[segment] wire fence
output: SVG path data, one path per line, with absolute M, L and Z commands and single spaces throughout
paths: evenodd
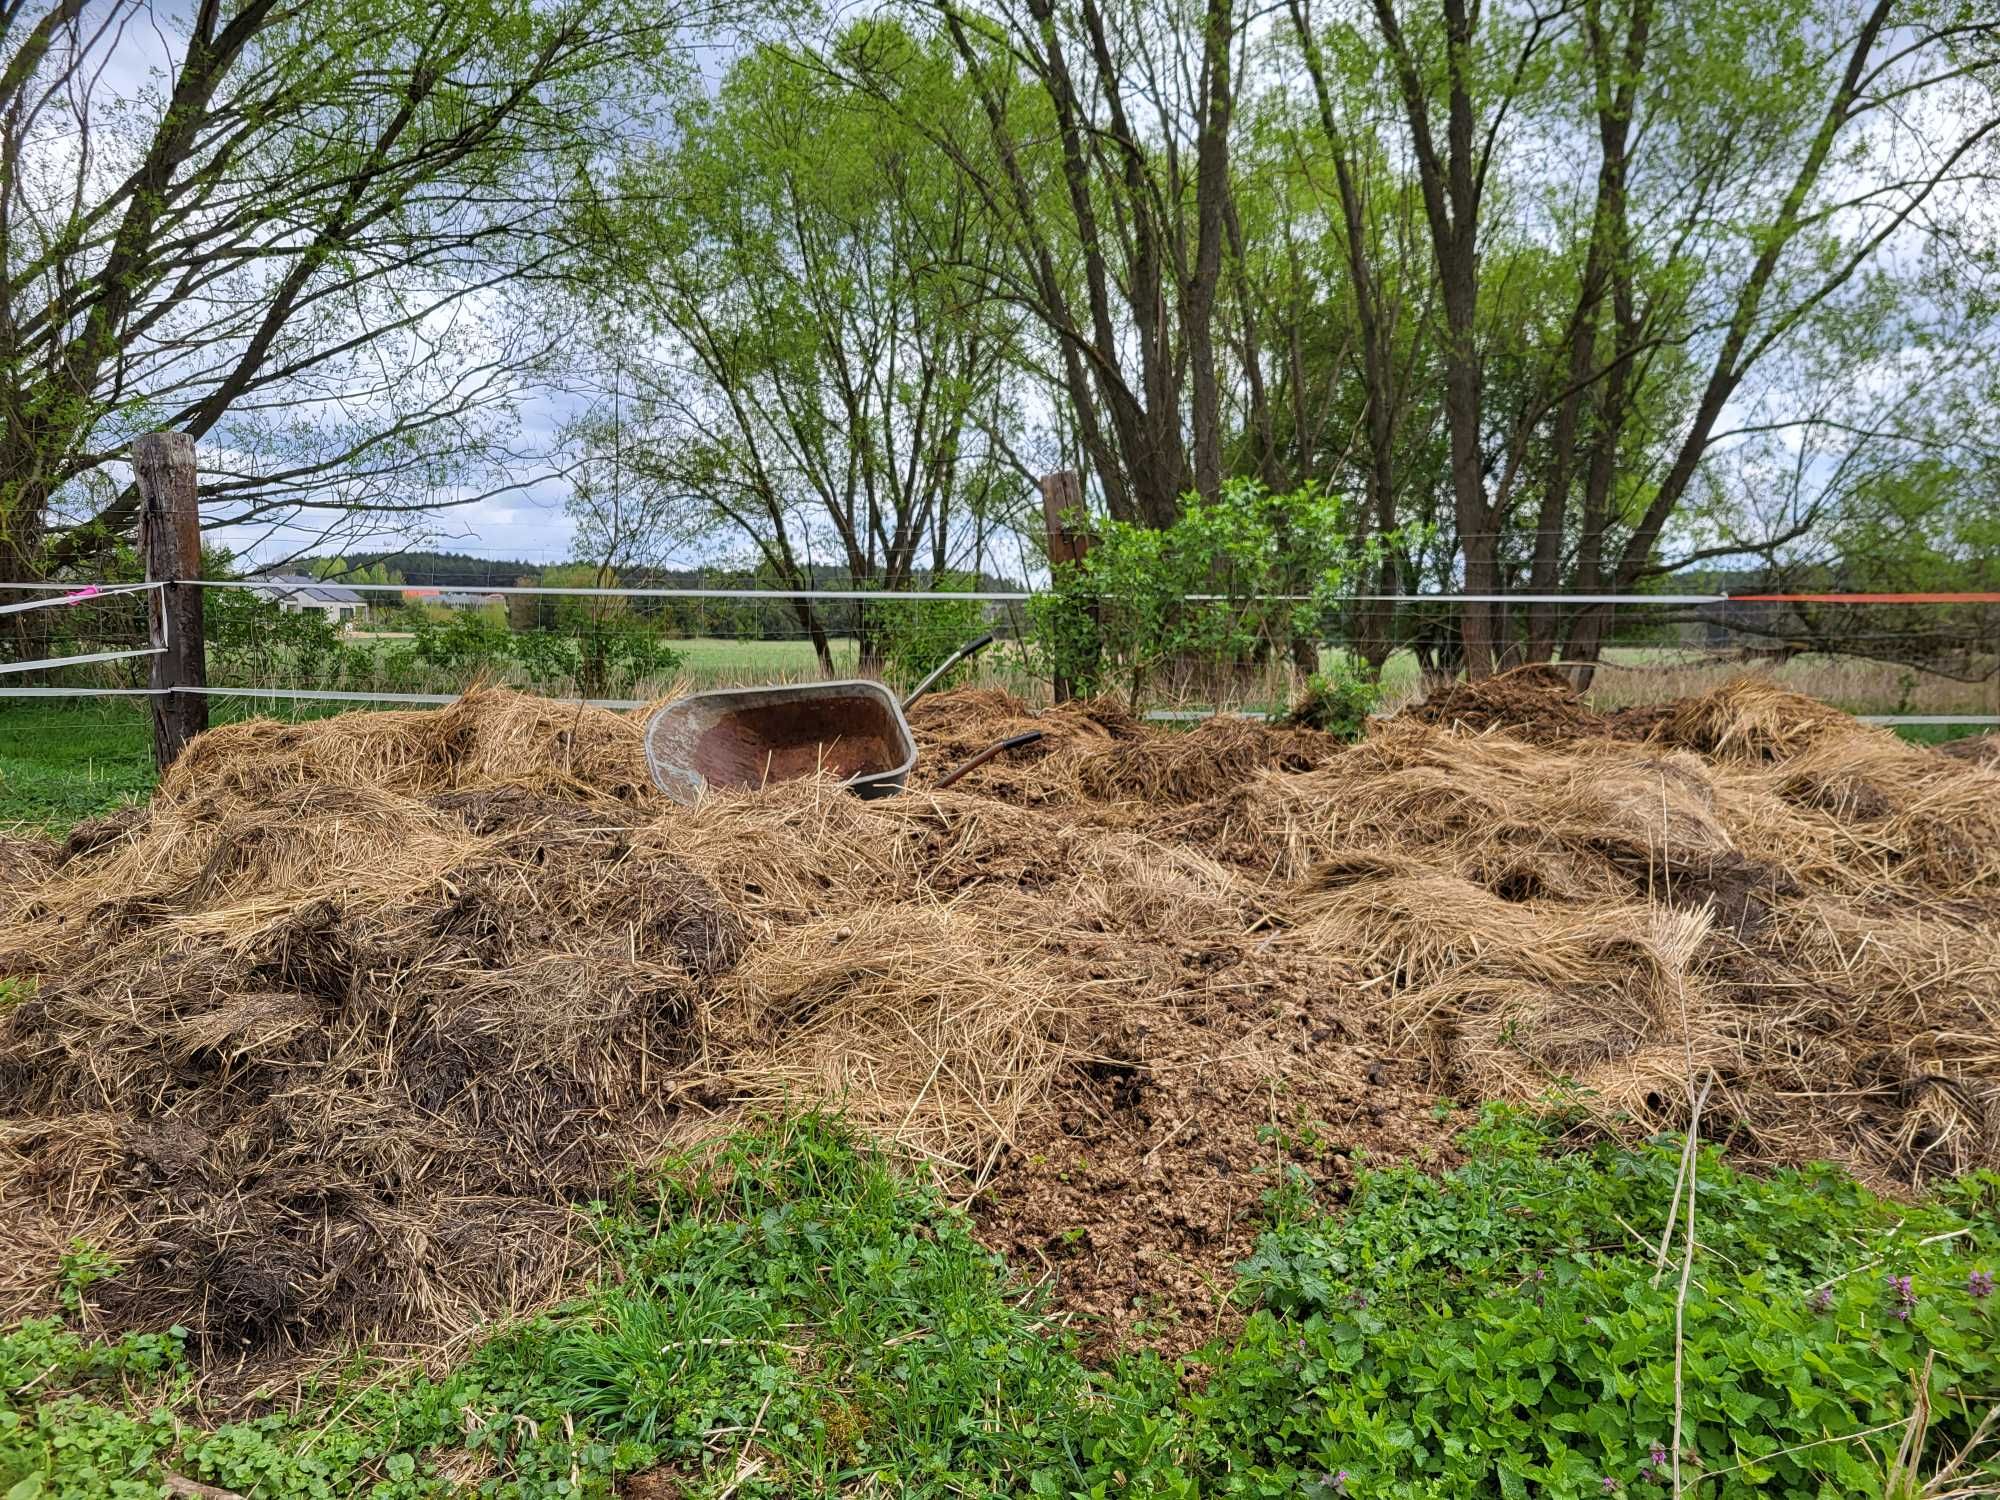
M 614 709 L 634 709 L 670 694 L 735 685 L 872 676 L 905 690 L 954 647 L 987 630 L 999 638 L 959 679 L 1038 703 L 1051 699 L 1048 641 L 1037 638 L 1037 596 L 1023 591 L 887 595 L 863 589 L 605 588 L 511 585 L 477 591 L 374 585 L 322 589 L 319 599 L 239 579 L 174 585 L 202 590 L 205 685 L 155 686 L 178 657 L 164 655 L 169 595 L 155 583 L 0 585 L 0 825 L 61 829 L 147 794 L 154 783 L 164 705 L 200 703 L 210 724 L 257 716 L 297 720 L 361 710 L 444 705 L 482 681 Z M 1914 739 L 1933 741 L 2000 728 L 2000 609 L 1965 602 L 1814 605 L 1851 612 L 1853 651 L 1810 650 L 1794 602 L 1711 595 L 1508 597 L 1508 612 L 1540 603 L 1565 623 L 1609 607 L 1618 617 L 1589 678 L 1588 701 L 1601 710 L 1645 706 L 1706 691 L 1748 669 Z M 1460 595 L 1345 601 L 1320 622 L 1310 645 L 1322 668 L 1353 662 L 1360 609 L 1386 603 L 1391 628 L 1380 665 L 1380 712 L 1395 712 L 1450 668 Z M 1138 712 L 1171 723 L 1225 714 L 1271 715 L 1297 700 L 1303 668 L 1288 650 L 1247 659 L 1166 663 L 1130 694 Z
M 0 583 L 0 699 L 136 699 L 188 691 L 249 704 L 445 704 L 476 682 L 492 682 L 609 707 L 635 707 L 679 689 L 868 676 L 907 686 L 966 637 L 992 630 L 1001 642 L 978 663 L 972 679 L 1035 700 L 1049 695 L 1049 651 L 1038 637 L 1034 592 L 1017 590 L 883 592 L 861 587 L 777 588 L 507 584 L 461 588 L 305 580 L 187 580 L 205 596 L 207 685 L 161 689 L 148 682 L 150 660 L 162 652 L 153 600 L 160 583 Z M 2000 595 L 1680 595 L 1352 595 L 1317 623 L 1307 660 L 1288 650 L 1161 663 L 1125 687 L 1136 708 L 1170 717 L 1281 710 L 1296 693 L 1311 657 L 1337 662 L 1352 655 L 1357 613 L 1375 606 L 1389 616 L 1378 650 L 1386 707 L 1397 706 L 1452 669 L 1457 607 L 1476 600 L 1555 615 L 1559 634 L 1583 612 L 1612 613 L 1616 624 L 1593 663 L 1587 692 L 1599 708 L 1635 706 L 1688 695 L 1746 668 L 1769 671 L 1799 690 L 1880 723 L 1968 730 L 2000 724 Z M 1843 650 L 1821 648 L 1806 610 L 1844 610 Z M 1203 605 L 1222 597 L 1189 595 L 1184 604 Z

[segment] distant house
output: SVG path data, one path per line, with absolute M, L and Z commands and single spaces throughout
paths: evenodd
M 336 626 L 354 623 L 367 618 L 368 607 L 363 595 L 352 589 L 334 583 L 300 575 L 276 574 L 256 579 L 251 590 L 256 596 L 275 603 L 283 613 L 317 612 Z

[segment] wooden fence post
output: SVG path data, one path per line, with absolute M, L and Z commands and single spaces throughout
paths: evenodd
M 200 541 L 196 463 L 193 440 L 182 432 L 141 434 L 133 443 L 132 465 L 141 503 L 139 542 L 148 580 L 164 584 L 148 596 L 152 647 L 164 649 L 150 659 L 155 762 L 163 772 L 208 722 L 208 698 L 196 689 L 206 687 L 203 590 L 180 581 L 200 577 Z
M 1080 562 L 1089 552 L 1090 538 L 1088 533 L 1070 524 L 1067 518 L 1081 515 L 1083 504 L 1081 478 L 1075 471 L 1059 471 L 1043 477 L 1039 482 L 1045 517 L 1049 560 L 1052 570 L 1062 564 Z M 1074 684 L 1068 675 L 1058 670 L 1052 682 L 1054 701 L 1061 704 L 1074 698 Z

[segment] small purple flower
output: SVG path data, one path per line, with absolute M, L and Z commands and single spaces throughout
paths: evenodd
M 1358 1290 L 1350 1294 L 1348 1300 L 1351 1306 L 1357 1309 L 1366 1308 L 1370 1302 L 1369 1296 L 1366 1292 Z
M 1888 1286 L 1897 1301 L 1891 1312 L 1900 1321 L 1908 1323 L 1917 1300 L 1913 1285 L 1913 1279 L 1910 1275 L 1892 1276 L 1886 1278 Z
M 1319 1491 L 1329 1491 L 1334 1494 L 1344 1496 L 1348 1493 L 1346 1487 L 1350 1472 L 1343 1468 L 1337 1472 L 1321 1474 L 1315 1489 Z
M 1808 1300 L 1809 1305 L 1815 1312 L 1825 1313 L 1831 1310 L 1834 1300 L 1834 1293 L 1831 1285 L 1820 1287 L 1814 1291 Z
M 1619 1486 L 1617 1480 L 1611 1476 L 1607 1475 L 1602 1477 L 1601 1483 L 1604 1493 L 1609 1494 L 1615 1493 Z
M 1975 1270 L 1968 1275 L 1967 1288 L 1969 1295 L 1976 1299 L 1985 1299 L 1993 1294 L 1995 1287 L 1995 1280 L 1993 1272 L 1982 1270 Z
M 1668 1465 L 1668 1455 L 1664 1447 L 1656 1444 L 1652 1447 L 1649 1457 L 1649 1462 L 1655 1469 L 1665 1469 Z

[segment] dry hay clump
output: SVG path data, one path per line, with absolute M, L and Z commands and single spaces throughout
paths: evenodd
M 290 789 L 330 784 L 365 786 L 393 794 L 435 794 L 467 789 L 512 788 L 572 799 L 640 802 L 651 796 L 643 745 L 644 714 L 629 716 L 492 688 L 479 688 L 441 709 L 346 714 L 292 725 L 254 719 L 213 729 L 196 740 L 161 780 L 158 796 L 172 801 L 192 795 L 274 800 Z
M 0 833 L 0 922 L 4 922 L 40 880 L 45 878 L 55 854 L 44 840 Z
M 1741 762 L 1598 738 L 1538 746 L 1497 731 L 1469 736 L 1402 724 L 1306 776 L 1264 778 L 1226 804 L 1163 817 L 1231 862 L 1287 883 L 1288 941 L 1360 957 L 1389 1015 L 1467 1095 L 1533 1098 L 1573 1079 L 1607 1112 L 1648 1130 L 1685 1123 L 1690 1078 L 1715 1073 L 1721 1119 L 1740 1144 L 1778 1160 L 1836 1159 L 1879 1182 L 1909 1182 L 2000 1160 L 2000 776 L 1857 734 L 1843 762 L 1829 736 L 1782 759 Z M 1880 806 L 1828 793 L 1836 765 L 1880 788 Z
M 960 787 L 1027 807 L 1063 808 L 1181 804 L 1209 798 L 1263 770 L 1304 771 L 1339 753 L 1340 742 L 1320 732 L 1231 716 L 1207 717 L 1185 731 L 1146 727 L 1118 705 L 1100 699 L 1036 710 L 998 690 L 969 690 L 923 700 L 912 708 L 910 722 L 924 750 L 916 780 L 928 786 L 995 741 L 1033 730 L 1043 733 L 1040 741 L 1003 754 L 967 775 Z
M 57 1257 L 72 1238 L 86 1238 L 127 1268 L 93 1288 L 93 1315 L 112 1327 L 188 1326 L 211 1361 L 256 1376 L 360 1336 L 385 1346 L 443 1339 L 556 1295 L 569 1264 L 570 1209 L 672 1144 L 710 1135 L 747 1108 L 834 1099 L 882 1136 L 975 1179 L 1104 1017 L 1178 984 L 1183 953 L 1206 933 L 1226 941 L 1249 920 L 1239 876 L 1198 853 L 1157 848 L 1137 834 L 1051 827 L 1035 812 L 955 792 L 866 804 L 823 782 L 793 783 L 679 809 L 634 782 L 637 725 L 618 716 L 486 690 L 438 714 L 359 715 L 309 726 L 238 724 L 197 741 L 147 809 L 79 828 L 67 845 L 21 849 L 30 873 L 0 928 L 0 971 L 27 981 L 0 1017 L 0 1195 L 9 1205 L 0 1304 L 15 1315 L 46 1304 Z
M 1400 720 L 1477 732 L 1503 728 L 1515 737 L 1537 743 L 1558 743 L 1607 732 L 1607 720 L 1582 702 L 1570 677 L 1560 667 L 1533 663 L 1478 680 L 1455 681 L 1430 692 L 1395 716 Z
M 1547 742 L 1401 717 L 1354 747 L 1232 720 L 1154 731 L 1101 703 L 1032 712 L 1000 693 L 952 693 L 915 709 L 926 779 L 1003 735 L 1041 727 L 1049 736 L 945 790 L 865 802 L 813 780 L 676 807 L 646 789 L 638 719 L 484 690 L 443 711 L 227 727 L 196 741 L 148 808 L 79 827 L 66 843 L 0 846 L 21 876 L 0 906 L 0 973 L 27 980 L 0 1015 L 0 1197 L 7 1202 L 5 1311 L 42 1306 L 67 1241 L 86 1237 L 128 1268 L 93 1288 L 93 1313 L 115 1327 L 189 1326 L 213 1358 L 269 1369 L 360 1335 L 380 1343 L 442 1339 L 556 1294 L 569 1262 L 570 1208 L 669 1146 L 712 1135 L 749 1110 L 826 1100 L 966 1185 L 1023 1170 L 1002 1147 L 1111 1133 L 1128 1147 L 1133 1181 L 1176 1161 L 1167 1208 L 1218 1189 L 1190 1176 L 1225 1150 L 1192 1122 L 1222 1062 L 1284 1016 L 1332 1105 L 1373 1118 L 1381 1042 L 1463 1095 L 1533 1098 L 1567 1078 L 1636 1129 L 1681 1124 L 1690 1075 L 1714 1073 L 1713 1119 L 1770 1159 L 1838 1158 L 1879 1182 L 1906 1183 L 1999 1159 L 2000 773 L 1908 748 L 1847 722 L 1754 754 L 1721 705 L 1686 707 L 1691 739 L 1638 742 L 1598 730 Z M 1269 1080 L 1237 1077 L 1231 1106 L 1249 1131 Z M 1135 1064 L 1173 1036 L 1172 1075 Z
M 127 1265 L 103 1290 L 97 1311 L 114 1326 L 188 1326 L 211 1356 L 258 1357 L 341 1333 L 467 1328 L 498 1311 L 547 1299 L 568 1261 L 568 1200 L 606 1185 L 673 1122 L 659 1085 L 700 1050 L 704 982 L 732 966 L 743 949 L 742 926 L 671 852 L 636 847 L 624 820 L 586 802 L 555 802 L 512 784 L 469 790 L 463 768 L 424 779 L 439 739 L 372 729 L 367 755 L 329 753 L 330 731 L 299 743 L 280 725 L 240 725 L 229 730 L 251 767 L 196 756 L 173 771 L 149 813 L 81 831 L 0 930 L 0 969 L 27 982 L 0 1022 L 0 1194 L 10 1202 L 11 1308 L 32 1306 L 62 1245 L 81 1236 Z M 541 729 L 541 709 L 487 693 L 455 707 L 448 730 L 471 753 Z M 303 749 L 289 773 L 259 735 Z
M 1947 758 L 1992 767 L 2000 767 L 2000 733 L 1990 732 L 1985 734 L 1964 736 L 1935 747 L 1937 752 Z
M 1770 762 L 1784 760 L 1816 745 L 1896 738 L 1887 729 L 1865 725 L 1839 709 L 1780 686 L 1767 675 L 1741 674 L 1710 692 L 1657 708 L 1635 711 L 1628 723 L 1630 728 L 1658 740 L 1731 761 Z

